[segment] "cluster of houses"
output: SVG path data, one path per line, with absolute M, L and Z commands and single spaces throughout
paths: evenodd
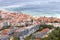
M 24 38 L 30 35 L 39 29 L 39 23 L 40 25 L 39 21 L 37 21 L 32 17 L 30 15 L 22 14 L 24 13 L 11 12 L 4 11 L 0 10 L 0 40 L 10 40 L 11 38 L 11 36 L 16 36 L 14 37 L 20 38 L 20 40 L 22 40 L 22 38 Z
M 40 38 L 48 37 L 48 34 L 52 32 L 54 29 L 44 28 L 44 29 L 33 34 L 32 35 L 32 39 L 34 40 L 38 40 L 36 39 L 40 40 Z
M 34 34 L 33 33 L 37 31 L 38 30 L 41 23 L 44 23 L 48 25 L 54 25 L 56 28 L 56 26 L 60 26 L 59 23 L 58 24 L 56 23 L 55 24 L 51 22 L 59 22 L 60 22 L 60 19 L 51 17 L 50 18 L 46 17 L 44 17 L 36 18 L 26 14 L 14 12 L 9 12 L 0 10 L 0 40 L 8 40 L 12 39 L 11 36 L 19 38 L 21 40 L 25 40 L 23 39 L 32 34 L 32 39 L 33 38 L 42 38 L 46 36 L 50 30 L 51 29 L 47 28 Z
M 33 23 L 33 18 L 29 15 L 24 14 L 20 13 L 8 12 L 4 11 L 0 11 L 0 29 L 4 28 L 2 27 L 13 26 L 19 26 L 28 25 L 29 23 L 29 25 L 33 24 L 32 21 Z
M 33 33 L 39 29 L 39 25 L 31 25 L 31 26 L 19 28 L 17 29 L 5 29 L 0 31 L 0 40 L 10 40 L 10 37 L 13 36 L 19 38 L 21 40 L 24 38 L 25 38 Z
M 55 17 L 47 17 L 43 16 L 45 17 L 39 17 L 37 20 L 41 21 L 39 22 L 50 23 L 60 23 L 60 19 Z
M 47 25 L 53 25 L 55 27 L 60 27 L 60 23 L 44 23 Z
M 10 36 L 13 34 L 14 30 L 15 29 L 3 29 L 5 30 L 1 30 L 0 33 L 0 40 L 10 40 Z
M 26 27 L 27 28 L 19 29 L 15 31 L 14 36 L 21 39 L 22 40 L 23 38 L 25 38 L 35 32 L 39 29 L 39 25 L 33 25 L 29 27 Z M 22 38 L 22 39 L 21 38 Z

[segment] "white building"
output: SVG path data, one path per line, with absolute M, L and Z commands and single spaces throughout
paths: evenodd
M 53 25 L 55 27 L 60 27 L 60 23 L 45 23 L 48 25 Z
M 22 37 L 24 38 L 30 35 L 39 29 L 39 25 L 32 25 L 28 27 L 23 28 L 25 29 L 20 29 L 16 30 L 15 34 L 13 35 L 19 38 Z

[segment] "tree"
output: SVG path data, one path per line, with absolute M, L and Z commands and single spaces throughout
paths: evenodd
M 18 40 L 20 39 L 16 37 L 15 36 L 13 40 Z
M 39 30 L 41 30 L 45 28 L 47 28 L 52 29 L 53 27 L 53 25 L 49 25 L 44 24 L 40 25 Z
M 54 23 L 58 23 L 58 21 L 54 21 Z
M 60 28 L 57 28 L 59 29 L 55 29 L 54 31 L 51 31 L 53 32 L 49 34 L 47 38 L 43 38 L 42 40 L 60 40 Z

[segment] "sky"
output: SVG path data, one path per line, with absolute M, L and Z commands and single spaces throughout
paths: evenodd
M 60 17 L 60 0 L 0 0 L 0 9 L 6 9 L 4 10 L 14 11 L 21 12 L 35 16 L 49 16 Z

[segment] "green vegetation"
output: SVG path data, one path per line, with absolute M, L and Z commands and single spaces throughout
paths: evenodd
M 14 36 L 13 40 L 19 40 L 19 38 L 15 37 Z
M 54 23 L 60 23 L 58 21 L 54 21 Z
M 38 29 L 35 33 L 41 30 L 45 28 L 49 28 L 52 29 L 54 27 L 51 25 L 42 24 L 41 26 L 40 24 L 39 30 Z M 26 36 L 25 40 L 29 40 L 32 39 L 31 35 L 27 37 Z
M 45 28 L 47 28 L 52 29 L 53 27 L 53 25 L 49 25 L 44 24 L 40 25 L 39 30 L 41 30 Z
M 25 40 L 30 40 L 31 39 L 31 35 L 27 37 L 26 36 Z
M 49 34 L 48 37 L 42 38 L 39 39 L 44 40 L 60 40 L 60 28 L 58 27 L 59 28 L 55 28 L 55 30 L 51 31 L 53 32 Z M 40 27 L 38 31 L 44 29 L 44 28 L 48 28 L 52 29 L 54 27 L 51 25 L 47 25 L 43 24 L 45 25 L 40 25 Z M 31 35 L 27 37 L 26 36 L 25 40 L 29 40 L 32 39 Z M 19 40 L 19 38 L 14 37 L 14 40 Z
M 60 40 L 60 28 L 55 28 L 54 32 L 53 30 L 52 33 L 49 34 L 47 38 L 43 38 L 42 40 Z

